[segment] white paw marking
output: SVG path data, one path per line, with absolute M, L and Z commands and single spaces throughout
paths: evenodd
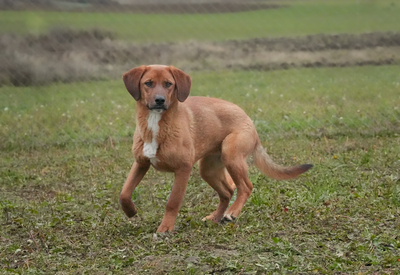
M 226 214 L 225 213 L 224 218 L 230 221 L 233 221 L 233 219 L 231 215 L 230 214 Z
M 156 157 L 156 155 L 158 147 L 157 140 L 156 140 L 159 129 L 159 125 L 158 124 L 161 118 L 161 113 L 159 112 L 154 111 L 150 111 L 147 120 L 147 124 L 148 129 L 152 131 L 152 141 L 150 142 L 144 143 L 143 152 L 144 156 L 148 157 L 153 165 L 157 164 L 158 160 Z

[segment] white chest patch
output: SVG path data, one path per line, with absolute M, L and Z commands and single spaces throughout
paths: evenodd
M 144 156 L 148 157 L 153 165 L 155 165 L 158 161 L 157 157 L 156 159 L 157 148 L 158 150 L 157 137 L 159 129 L 159 125 L 158 124 L 161 118 L 161 113 L 160 113 L 156 111 L 150 111 L 147 120 L 147 124 L 148 129 L 152 131 L 152 140 L 153 141 L 144 143 L 143 152 Z

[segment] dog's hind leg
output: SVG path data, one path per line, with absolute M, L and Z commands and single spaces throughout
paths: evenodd
M 207 156 L 200 160 L 199 164 L 200 172 L 201 177 L 218 193 L 220 200 L 219 204 L 216 211 L 202 219 L 203 221 L 207 220 L 211 220 L 215 222 L 220 222 L 224 215 L 225 210 L 227 209 L 232 196 L 236 187 L 232 179 L 222 163 L 220 155 L 211 155 Z
M 252 136 L 251 132 L 244 131 L 239 133 L 232 133 L 224 139 L 222 146 L 222 161 L 234 182 L 237 188 L 237 198 L 224 214 L 224 219 L 229 221 L 234 219 L 238 216 L 247 200 L 251 194 L 253 186 L 248 177 L 248 166 L 246 161 L 247 156 L 254 150 L 255 142 L 251 142 L 255 139 Z

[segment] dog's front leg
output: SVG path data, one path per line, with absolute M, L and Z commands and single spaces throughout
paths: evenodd
M 150 166 L 150 163 L 142 165 L 135 161 L 133 164 L 126 181 L 124 185 L 120 194 L 120 203 L 124 212 L 129 217 L 133 217 L 137 212 L 136 208 L 134 204 L 131 200 L 131 197 L 134 190 L 143 178 Z
M 175 172 L 175 178 L 171 193 L 166 206 L 166 211 L 162 221 L 157 231 L 157 232 L 161 232 L 172 231 L 174 228 L 175 221 L 177 217 L 186 189 L 192 167 L 184 169 Z

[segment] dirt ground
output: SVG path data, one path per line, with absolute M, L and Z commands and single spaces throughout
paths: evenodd
M 59 30 L 38 37 L 32 36 L 23 36 L 4 35 L 0 36 L 0 48 L 4 49 L 0 54 L 0 84 L 25 85 L 35 85 L 59 81 L 68 82 L 73 81 L 120 77 L 121 73 L 132 67 L 144 64 L 171 64 L 186 71 L 201 70 L 242 69 L 253 69 L 260 70 L 283 69 L 302 67 L 321 67 L 367 65 L 400 64 L 400 33 L 383 33 L 379 32 L 356 35 L 347 34 L 335 35 L 315 35 L 303 37 L 281 38 L 260 38 L 247 40 L 219 42 L 194 42 L 147 44 L 137 44 L 115 40 L 112 34 L 98 30 L 90 31 L 66 31 Z

